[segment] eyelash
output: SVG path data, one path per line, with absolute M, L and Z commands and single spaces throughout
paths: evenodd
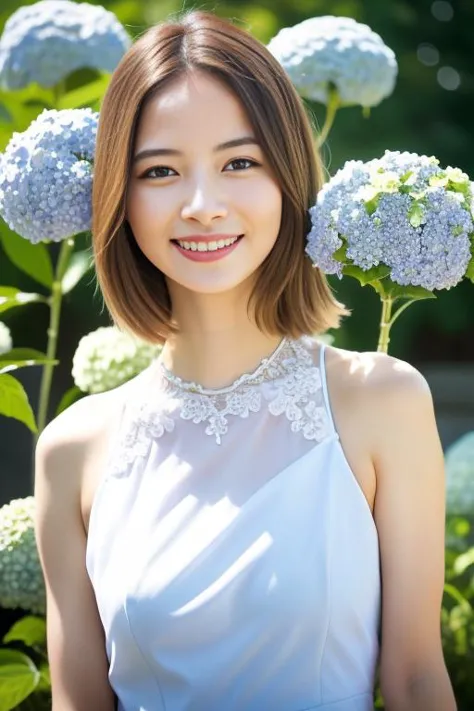
M 147 178 L 156 179 L 172 177 L 171 175 L 163 175 L 153 176 L 150 174 L 154 171 L 163 170 L 174 170 L 166 166 L 154 166 L 148 170 L 139 177 L 145 179 Z M 237 158 L 229 162 L 226 166 L 230 165 L 234 163 L 244 162 L 249 164 L 248 168 L 244 169 L 239 169 L 226 172 L 242 172 L 251 168 L 260 167 L 261 164 L 256 161 L 252 159 L 242 158 Z

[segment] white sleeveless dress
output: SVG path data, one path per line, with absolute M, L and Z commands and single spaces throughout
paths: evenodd
M 379 646 L 381 595 L 378 536 L 370 509 L 344 455 L 331 415 L 324 365 L 324 345 L 305 336 L 299 340 L 284 339 L 275 352 L 252 373 L 244 375 L 228 388 L 209 391 L 171 375 L 158 359 L 133 380 L 108 464 L 95 496 L 91 512 L 86 561 L 105 633 L 110 683 L 118 698 L 118 711 L 370 711 Z

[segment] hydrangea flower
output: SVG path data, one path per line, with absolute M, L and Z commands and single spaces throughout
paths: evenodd
M 44 581 L 37 549 L 34 526 L 35 504 L 34 497 L 30 496 L 23 499 L 15 499 L 0 508 L 0 606 L 6 608 L 21 608 L 36 614 L 45 614 L 46 600 Z
M 63 0 L 43 0 L 32 5 L 19 7 L 6 22 L 0 41 L 0 84 L 3 89 L 11 90 L 22 88 L 33 82 L 45 87 L 52 87 L 75 70 L 86 67 L 112 73 L 131 43 L 131 39 L 113 13 L 100 6 Z
M 57 111 L 45 109 L 23 133 L 14 133 L 3 155 L 0 165 L 0 213 L 8 225 L 20 235 L 33 243 L 45 240 L 59 241 L 89 229 L 91 225 L 92 199 L 92 163 L 94 155 L 99 114 L 87 108 Z
M 308 236 L 306 251 L 316 265 L 326 273 L 342 275 L 346 266 L 355 266 L 364 271 L 381 265 L 387 268 L 387 274 L 393 282 L 402 286 L 419 286 L 430 291 L 437 289 L 448 289 L 455 285 L 465 276 L 471 257 L 471 243 L 474 233 L 474 224 L 472 212 L 473 192 L 468 176 L 455 168 L 442 169 L 437 158 L 414 154 L 387 151 L 383 157 L 366 162 L 348 161 L 320 191 L 315 205 L 310 210 L 312 228 Z
M 148 367 L 161 350 L 161 346 L 150 344 L 136 338 L 130 334 L 122 332 L 115 326 L 100 327 L 81 338 L 73 358 L 72 375 L 75 383 L 82 391 L 90 393 L 97 393 L 110 390 L 124 383 Z
M 446 473 L 446 511 L 448 515 L 474 517 L 474 431 L 466 434 L 459 439 L 447 449 L 445 457 Z
M 322 16 L 308 19 L 292 27 L 281 29 L 268 45 L 269 50 L 283 66 L 301 96 L 327 104 L 331 87 L 335 87 L 342 105 L 375 106 L 393 92 L 398 71 L 395 54 L 380 37 L 367 26 L 347 17 Z
M 0 354 L 4 354 L 11 350 L 13 345 L 12 340 L 11 334 L 9 328 L 0 320 Z

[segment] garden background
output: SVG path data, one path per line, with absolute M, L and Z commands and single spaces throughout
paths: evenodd
M 173 0 L 125 0 L 97 3 L 112 11 L 133 37 L 176 11 L 192 7 L 212 10 L 223 16 L 236 19 L 265 43 L 282 27 L 291 26 L 307 18 L 327 14 L 351 17 L 372 27 L 395 52 L 400 69 L 394 93 L 366 116 L 360 107 L 341 109 L 323 151 L 324 162 L 331 175 L 349 159 L 368 160 L 382 155 L 385 150 L 406 150 L 438 157 L 442 165 L 457 166 L 474 178 L 474 151 L 471 146 L 474 99 L 474 53 L 472 41 L 474 10 L 473 0 L 385 0 L 262 0 L 251 2 L 190 3 Z M 442 442 L 445 448 L 474 427 L 474 287 L 466 280 L 450 291 L 438 291 L 437 300 L 420 301 L 408 310 L 392 330 L 390 352 L 418 367 L 431 384 Z M 64 392 L 73 385 L 71 374 L 72 357 L 82 336 L 110 322 L 97 293 L 93 274 L 89 271 L 63 300 L 59 343 L 48 419 L 52 417 Z M 2 465 L 0 480 L 0 506 L 13 499 L 32 494 L 33 435 L 21 422 L 0 416 L 0 454 Z M 355 279 L 331 279 L 336 293 L 354 312 L 334 335 L 336 345 L 355 350 L 376 350 L 380 302 L 374 291 L 362 288 Z M 34 348 L 45 353 L 49 313 L 43 304 L 31 304 L 25 308 L 8 310 L 1 318 L 11 330 L 14 346 Z M 0 93 L 0 152 L 4 149 L 14 130 L 23 131 L 42 109 L 19 91 L 16 105 L 12 105 L 12 94 Z M 453 659 L 463 655 L 465 667 L 459 662 L 460 709 L 474 708 L 474 626 L 463 618 L 461 640 L 453 643 Z M 8 259 L 0 241 L 0 284 L 14 285 L 26 292 L 39 291 L 38 285 Z M 41 367 L 16 370 L 15 376 L 23 383 L 35 412 L 39 393 Z M 16 0 L 0 0 L 0 34 L 7 19 L 18 7 L 34 3 Z M 81 70 L 67 78 L 66 92 L 97 78 L 93 71 Z M 318 126 L 324 122 L 324 106 L 306 102 Z M 0 634 L 4 632 L 16 615 L 0 615 Z M 89 247 L 85 234 L 76 239 L 77 251 Z M 60 245 L 50 244 L 51 254 L 57 255 Z M 7 228 L 0 219 L 0 235 Z M 90 102 L 98 110 L 98 102 Z

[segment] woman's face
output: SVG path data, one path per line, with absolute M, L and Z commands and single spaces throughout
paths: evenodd
M 182 289 L 204 294 L 221 293 L 254 282 L 251 278 L 272 249 L 279 231 L 282 206 L 282 195 L 245 113 L 238 100 L 224 84 L 207 74 L 196 72 L 171 84 L 148 102 L 143 109 L 138 126 L 127 203 L 127 218 L 141 251 L 165 275 L 171 295 Z

